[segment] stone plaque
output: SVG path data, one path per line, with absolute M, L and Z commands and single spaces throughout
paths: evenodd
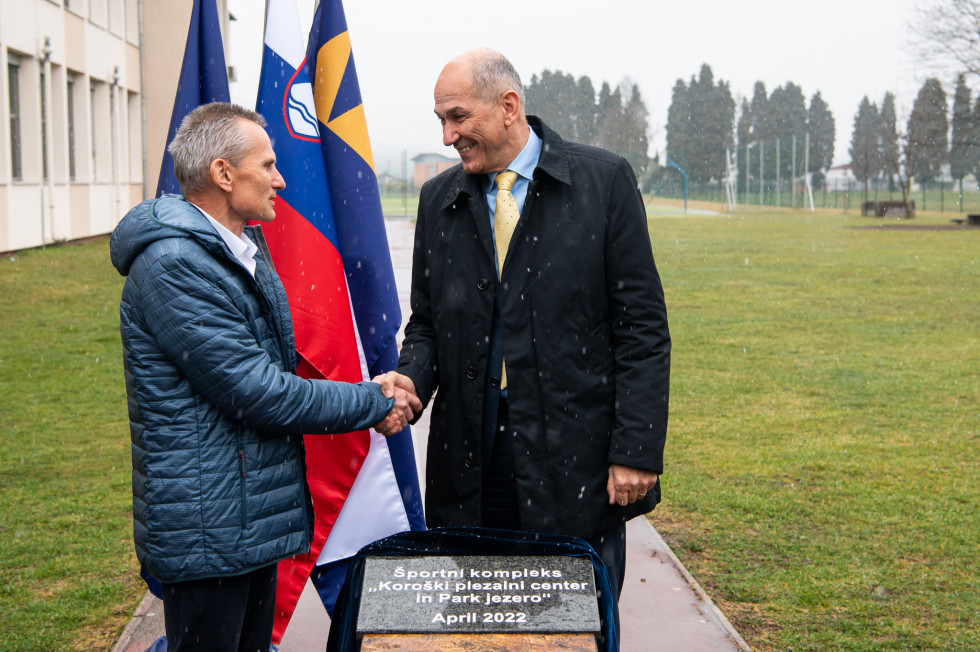
M 558 556 L 448 556 L 382 557 L 366 557 L 357 625 L 357 633 L 502 632 L 599 632 L 600 626 L 592 563 L 589 558 Z

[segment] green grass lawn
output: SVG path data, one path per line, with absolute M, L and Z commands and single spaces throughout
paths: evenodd
M 409 215 L 414 218 L 416 216 L 418 204 L 418 196 L 413 194 L 401 195 L 382 195 L 381 200 L 383 210 L 385 215 Z
M 978 649 L 980 614 L 978 490 L 975 480 L 980 441 L 980 231 L 864 230 L 851 227 L 900 223 L 836 214 L 747 214 L 732 217 L 654 218 L 651 233 L 666 292 L 674 344 L 671 409 L 664 502 L 652 519 L 677 554 L 754 648 L 775 650 Z M 948 217 L 934 216 L 913 223 L 949 224 Z
M 129 440 L 119 334 L 118 303 L 123 280 L 108 263 L 108 240 L 77 246 L 52 247 L 0 258 L 0 434 L 0 632 L 0 650 L 110 650 L 142 595 L 132 542 Z
M 942 213 L 954 218 L 961 213 L 980 213 L 980 192 L 975 188 L 969 188 L 967 183 L 961 196 L 957 189 L 929 189 L 924 194 L 919 190 L 914 190 L 910 196 L 917 212 Z M 814 207 L 819 210 L 823 208 L 844 211 L 859 212 L 865 195 L 861 187 L 856 187 L 848 191 L 837 189 L 832 185 L 825 189 L 813 190 Z M 788 187 L 788 182 L 784 181 L 783 192 L 777 197 L 772 186 L 767 183 L 764 195 L 764 205 L 770 210 L 778 204 L 784 211 L 795 206 L 808 206 L 808 201 L 801 192 L 791 193 Z M 702 201 L 725 205 L 726 192 L 723 185 L 717 184 L 708 189 L 692 188 L 688 196 L 691 201 Z M 750 210 L 758 208 L 759 200 L 758 186 L 753 185 L 746 196 L 743 185 L 738 187 L 737 202 L 739 206 L 746 205 Z M 889 191 L 884 185 L 876 192 L 870 187 L 867 196 L 867 201 L 902 201 L 901 189 Z M 668 197 L 683 200 L 683 184 L 678 184 L 670 189 L 665 189 L 661 197 Z
M 978 557 L 980 492 L 974 481 L 980 444 L 980 230 L 928 231 L 855 229 L 881 225 L 949 225 L 949 214 L 888 222 L 838 212 L 676 216 L 677 210 L 651 209 L 651 236 L 666 290 L 673 343 L 673 381 L 664 504 L 653 514 L 654 525 L 752 646 L 761 650 L 977 649 L 980 595 Z M 108 242 L 84 243 L 0 258 L 0 487 L 0 650 L 109 650 L 143 594 L 131 539 L 130 455 L 117 312 L 122 280 L 108 263 Z

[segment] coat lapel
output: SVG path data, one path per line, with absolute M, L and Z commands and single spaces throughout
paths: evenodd
M 456 171 L 455 177 L 443 201 L 442 210 L 451 212 L 462 219 L 464 206 L 469 211 L 469 219 L 473 220 L 474 226 L 483 249 L 490 261 L 494 260 L 495 255 L 489 215 L 482 185 L 482 175 L 471 175 L 464 173 L 460 164 Z

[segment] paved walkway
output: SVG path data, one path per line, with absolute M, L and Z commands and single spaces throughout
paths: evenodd
M 621 602 L 621 648 L 623 652 L 644 652 L 686 650 L 702 652 L 729 652 L 749 649 L 744 641 L 686 570 L 646 518 L 638 518 L 629 522 L 627 529 L 627 574 Z M 330 622 L 312 585 L 308 583 L 280 645 L 281 652 L 322 652 L 325 648 Z M 148 593 L 112 652 L 144 652 L 163 632 L 162 604 Z M 403 314 L 403 322 L 407 320 L 414 222 L 409 219 L 388 220 L 388 235 Z M 413 427 L 420 477 L 424 477 L 424 449 L 428 431 L 428 419 L 424 417 Z

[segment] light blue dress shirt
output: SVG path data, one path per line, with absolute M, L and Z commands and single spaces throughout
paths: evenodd
M 511 191 L 517 203 L 519 209 L 522 213 L 528 188 L 539 159 L 542 147 L 542 141 L 529 126 L 529 138 L 523 149 L 507 168 L 517 173 L 518 177 Z M 493 231 L 493 220 L 496 204 L 497 187 L 495 183 L 496 173 L 488 174 L 488 181 L 486 186 L 486 198 L 489 211 L 491 231 Z

